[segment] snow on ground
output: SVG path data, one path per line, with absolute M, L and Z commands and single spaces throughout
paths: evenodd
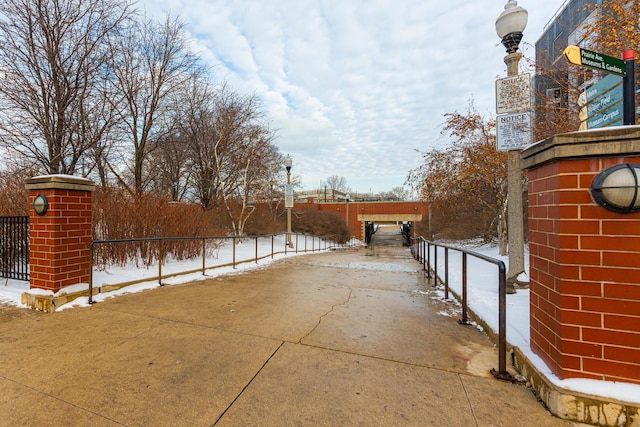
M 519 289 L 516 294 L 507 295 L 507 340 L 511 345 L 519 347 L 542 374 L 559 387 L 594 395 L 640 404 L 640 385 L 584 379 L 570 379 L 560 380 L 529 347 L 529 290 Z M 496 266 L 469 255 L 467 259 L 468 293 L 469 307 L 497 333 L 498 329 L 498 270 Z M 94 286 L 122 283 L 140 279 L 150 279 L 115 291 L 100 293 L 93 298 L 97 302 L 126 293 L 137 292 L 158 287 L 157 274 L 157 265 L 146 268 L 118 267 L 94 272 Z M 231 266 L 215 268 L 210 267 L 231 263 L 233 259 L 233 253 L 229 244 L 220 249 L 215 259 L 207 259 L 206 277 L 199 273 L 187 274 L 162 280 L 163 284 L 179 284 L 227 274 L 232 274 L 250 269 L 264 266 L 284 257 L 304 254 L 293 249 L 261 260 L 238 264 L 235 269 Z M 22 307 L 21 294 L 29 290 L 28 282 L 0 279 L 0 302 Z M 449 286 L 455 293 L 461 294 L 461 256 L 459 252 L 449 250 Z M 399 265 L 361 262 L 335 265 L 336 267 L 407 272 L 408 268 Z M 203 262 L 199 259 L 191 261 L 170 262 L 162 266 L 163 276 L 182 271 L 195 270 L 201 268 Z M 253 260 L 256 252 L 255 239 L 247 239 L 236 245 L 236 261 Z M 500 257 L 496 246 L 487 245 L 466 249 L 501 260 L 508 266 L 508 257 Z M 271 253 L 271 238 L 258 240 L 259 257 Z M 57 308 L 59 310 L 88 305 L 88 298 L 83 297 Z M 438 252 L 438 274 L 444 277 L 444 253 Z M 277 236 L 274 242 L 275 249 L 284 248 L 285 236 Z M 440 315 L 455 316 L 450 312 L 442 311 Z M 324 244 L 320 247 L 316 240 L 316 250 L 324 249 Z M 299 250 L 303 250 L 305 245 L 298 241 Z M 528 271 L 528 256 L 524 257 Z M 311 251 L 311 240 L 306 248 Z

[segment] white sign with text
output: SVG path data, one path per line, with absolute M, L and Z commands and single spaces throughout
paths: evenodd
M 497 149 L 501 151 L 515 150 L 519 150 L 523 147 L 530 144 L 532 139 L 531 132 L 531 113 L 527 111 L 518 113 L 501 115 L 496 118 L 497 122 L 496 137 L 497 135 Z
M 530 74 L 524 73 L 519 75 L 496 80 L 496 114 L 502 114 L 511 113 L 520 111 L 529 110 L 531 105 Z

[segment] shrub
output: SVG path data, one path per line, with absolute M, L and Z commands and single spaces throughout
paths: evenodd
M 311 209 L 304 209 L 303 211 L 292 211 L 292 231 L 296 232 L 321 236 L 330 237 L 340 243 L 343 243 L 349 240 L 351 234 L 345 222 L 340 215 L 335 212 L 319 211 Z

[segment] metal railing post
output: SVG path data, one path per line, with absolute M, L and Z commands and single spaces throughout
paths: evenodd
M 232 253 L 232 263 L 234 270 L 236 267 L 236 238 L 234 235 L 232 238 L 232 248 L 233 246 Z
M 163 249 L 163 243 L 162 239 L 158 239 L 158 248 L 159 246 L 158 253 L 158 282 L 160 286 L 164 286 L 162 282 L 162 269 Z
M 427 242 L 427 278 L 431 278 L 431 243 L 429 242 Z
M 427 264 L 426 252 L 428 247 L 428 243 L 424 240 L 421 242 L 422 246 L 423 256 L 422 261 L 423 267 L 423 271 L 427 271 L 426 272 L 427 277 L 429 277 L 429 273 L 426 262 Z
M 497 374 L 492 370 L 494 377 L 501 379 L 511 380 L 511 376 L 506 369 L 506 268 L 503 262 L 497 266 L 499 267 L 499 345 L 499 366 Z
M 434 273 L 433 282 L 432 286 L 435 287 L 438 285 L 438 245 L 434 245 L 434 262 L 433 269 Z
M 203 277 L 205 275 L 206 267 L 206 238 L 203 237 L 202 240 L 202 273 Z
M 89 305 L 93 304 L 92 294 L 93 294 L 92 290 L 93 286 L 93 264 L 94 246 L 94 242 L 90 242 L 89 259 L 89 286 L 88 293 L 89 291 L 88 299 L 88 303 Z
M 445 299 L 448 299 L 449 287 L 449 248 L 445 248 Z
M 462 254 L 462 318 L 458 323 L 467 325 L 469 324 L 467 314 L 467 255 L 464 251 Z

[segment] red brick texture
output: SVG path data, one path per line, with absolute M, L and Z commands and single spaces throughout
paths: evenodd
M 89 282 L 89 250 L 92 237 L 92 193 L 87 191 L 56 189 L 30 190 L 30 287 L 44 289 L 58 292 L 62 287 Z M 34 211 L 32 205 L 35 198 L 40 193 L 47 197 L 49 204 L 48 210 L 44 216 L 38 216 Z
M 423 202 L 366 202 L 350 201 L 348 204 L 348 221 L 347 218 L 347 204 L 342 202 L 314 203 L 313 199 L 309 199 L 307 203 L 296 203 L 294 209 L 315 209 L 321 211 L 326 211 L 335 212 L 341 215 L 346 221 L 352 235 L 364 240 L 364 226 L 362 222 L 358 220 L 358 216 L 375 215 L 398 215 L 398 217 L 410 214 L 421 214 L 423 218 L 426 218 L 428 211 L 428 204 Z
M 590 188 L 594 177 L 609 166 L 621 163 L 640 163 L 640 157 L 622 157 L 614 159 L 563 159 L 529 170 L 528 177 L 530 268 L 531 291 L 530 306 L 531 347 L 560 378 L 583 378 L 640 383 L 640 213 L 619 214 L 601 208 L 591 199 Z

